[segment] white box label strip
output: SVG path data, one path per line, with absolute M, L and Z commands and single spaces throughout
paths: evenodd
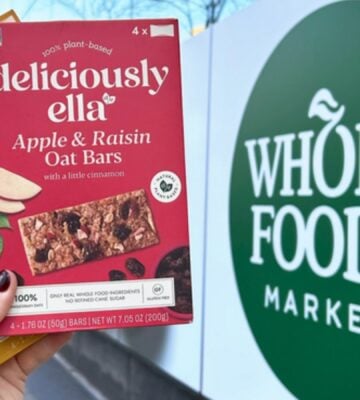
M 19 316 L 42 314 L 85 312 L 108 310 L 119 310 L 164 307 L 175 306 L 174 282 L 174 278 L 160 278 L 158 279 L 150 279 L 144 280 L 69 284 L 38 286 L 18 287 L 15 299 L 8 315 Z

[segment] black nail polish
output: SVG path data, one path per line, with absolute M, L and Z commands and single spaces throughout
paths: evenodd
M 10 284 L 10 277 L 9 273 L 5 270 L 2 270 L 0 273 L 0 292 L 4 292 L 9 288 Z
M 15 274 L 17 281 L 17 285 L 19 286 L 23 286 L 25 285 L 25 281 L 23 277 L 17 272 L 13 270 L 10 270 Z

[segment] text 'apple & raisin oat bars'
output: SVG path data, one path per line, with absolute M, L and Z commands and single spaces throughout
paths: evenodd
M 151 210 L 144 190 L 139 190 L 107 198 L 31 216 L 20 219 L 19 224 L 21 234 L 29 264 L 33 275 L 37 275 L 104 258 L 126 253 L 153 245 L 159 242 Z

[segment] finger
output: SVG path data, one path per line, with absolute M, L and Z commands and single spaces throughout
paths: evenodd
M 46 336 L 38 342 L 22 352 L 16 356 L 17 361 L 19 366 L 26 376 L 30 374 L 34 370 L 47 361 L 72 337 L 72 332 L 62 333 L 50 334 Z
M 17 286 L 17 280 L 15 274 L 10 271 L 6 270 L 2 270 L 0 273 L 0 323 L 4 319 L 10 308 L 13 302 Z

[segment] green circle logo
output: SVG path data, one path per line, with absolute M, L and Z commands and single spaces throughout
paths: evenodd
M 251 95 L 240 127 L 232 169 L 230 214 L 232 250 L 238 286 L 247 319 L 261 351 L 274 372 L 289 390 L 299 399 L 360 399 L 360 385 L 360 165 L 360 1 L 345 1 L 326 6 L 304 19 L 283 39 L 266 64 Z

